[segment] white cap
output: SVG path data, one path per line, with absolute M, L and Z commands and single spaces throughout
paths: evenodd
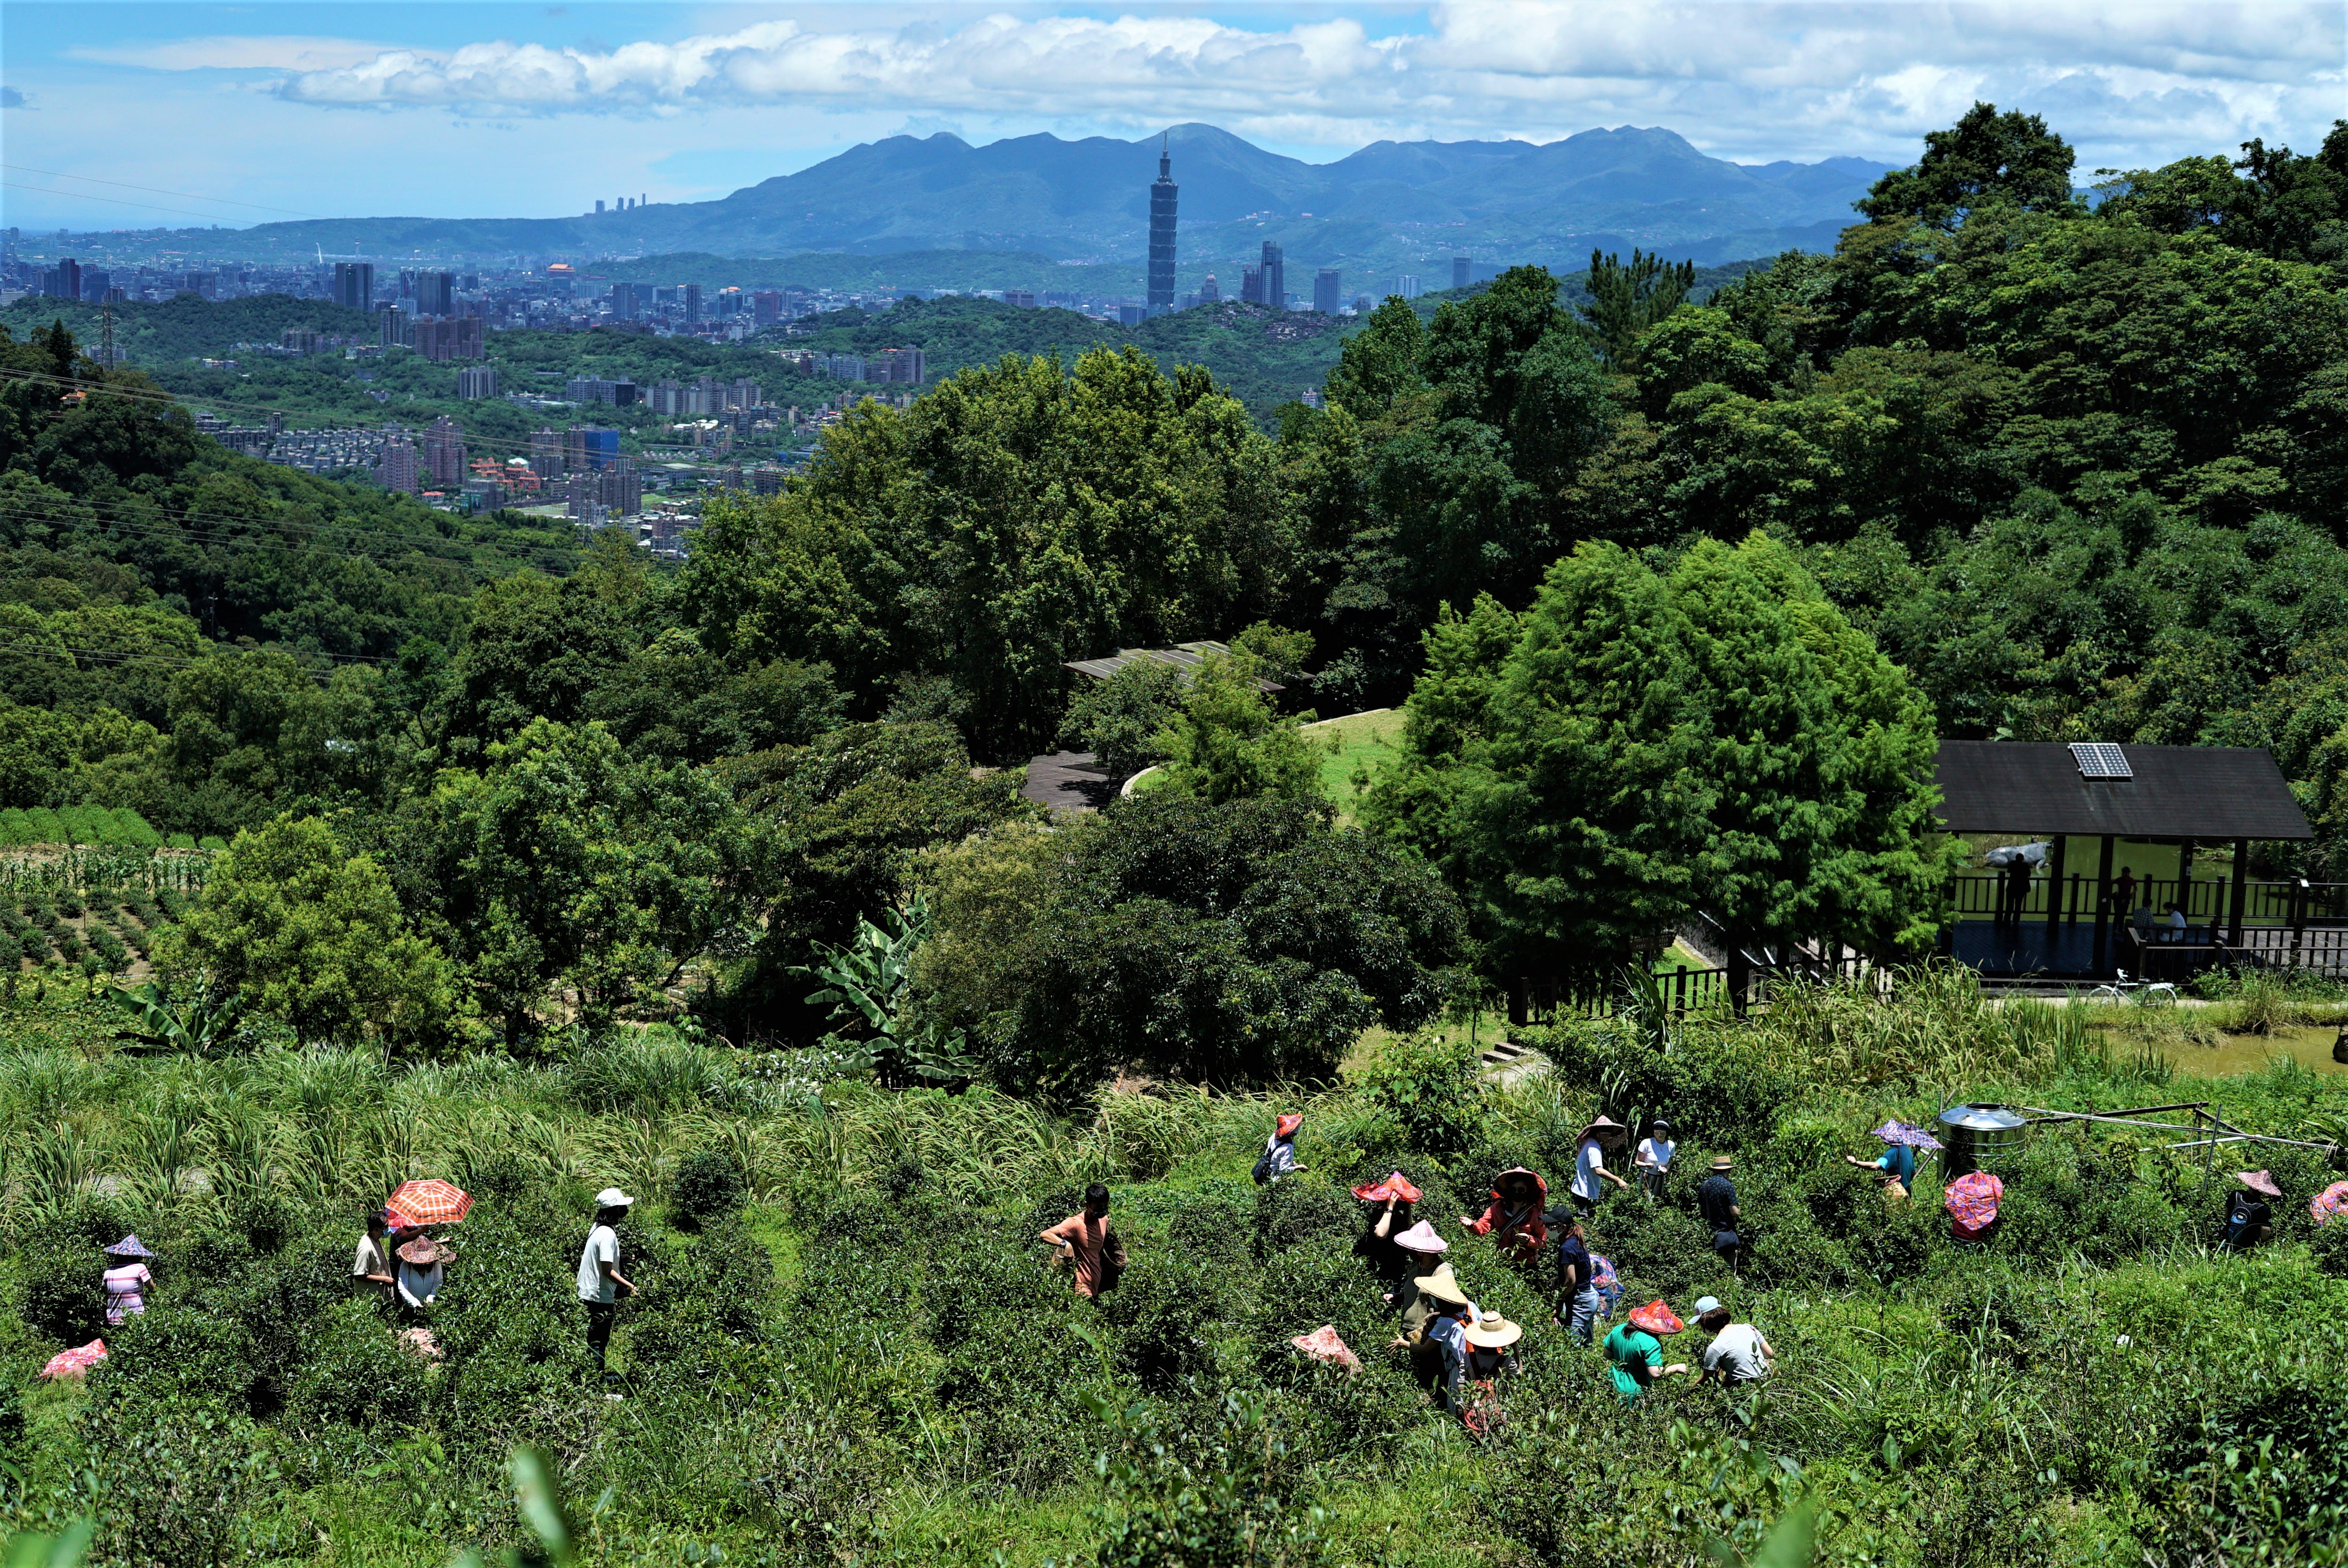
M 594 1201 L 598 1209 L 623 1208 L 632 1206 L 635 1200 L 618 1187 L 607 1187 L 597 1194 Z

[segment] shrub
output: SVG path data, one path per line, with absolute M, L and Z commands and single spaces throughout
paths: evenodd
M 286 1402 L 286 1418 L 309 1430 L 333 1424 L 368 1429 L 413 1425 L 425 1409 L 425 1359 L 402 1344 L 379 1300 L 354 1299 L 330 1305 L 305 1327 L 304 1358 Z
M 1308 1239 L 1336 1239 L 1350 1246 L 1359 1227 L 1359 1204 L 1344 1190 L 1313 1184 L 1291 1176 L 1257 1190 L 1252 1220 L 1253 1253 L 1260 1263 Z
M 679 1224 L 696 1228 L 738 1209 L 744 1199 L 743 1181 L 732 1159 L 721 1150 L 705 1149 L 690 1153 L 680 1163 L 672 1182 L 672 1208 Z
M 234 1318 L 202 1307 L 157 1305 L 108 1333 L 108 1357 L 89 1373 L 88 1385 L 93 1402 L 104 1405 L 126 1400 L 243 1405 L 255 1381 L 255 1348 L 251 1335 Z
M 1213 1352 L 1207 1337 L 1231 1311 L 1234 1300 L 1227 1271 L 1213 1269 L 1182 1255 L 1152 1260 L 1149 1267 L 1134 1271 L 1103 1302 L 1102 1315 L 1114 1331 L 1113 1360 L 1119 1375 L 1160 1396 L 1172 1394 L 1185 1378 L 1199 1375 L 1213 1366 Z
M 16 1310 L 26 1325 L 51 1340 L 77 1346 L 101 1333 L 104 1327 L 104 1292 L 101 1273 L 94 1251 L 87 1245 L 55 1239 L 26 1247 L 18 1256 L 19 1297 Z
M 170 1399 L 139 1398 L 94 1406 L 85 1440 L 96 1460 L 104 1505 L 99 1542 L 110 1559 L 160 1568 L 207 1568 L 242 1554 L 233 1545 L 245 1525 L 243 1516 L 263 1484 L 264 1462 L 260 1433 L 251 1419 L 219 1406 Z
M 2215 1561 L 2289 1563 L 2337 1561 L 2336 1549 L 2348 1535 L 2348 1395 L 2333 1380 L 2279 1379 L 2259 1368 L 2214 1406 L 2178 1417 L 2153 1471 L 2165 1489 L 2157 1525 L 2161 1543 L 2186 1556 Z
M 1438 1157 L 1464 1152 L 1478 1129 L 1484 1092 L 1477 1052 L 1466 1041 L 1414 1035 L 1390 1041 L 1361 1073 L 1360 1085 L 1374 1104 L 1401 1125 L 1408 1148 Z

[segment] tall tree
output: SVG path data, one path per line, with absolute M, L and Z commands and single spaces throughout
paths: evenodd
M 428 797 L 409 803 L 392 830 L 403 891 L 458 961 L 486 1012 L 501 1020 L 508 1044 L 518 1044 L 561 990 L 582 1018 L 598 1022 L 676 980 L 690 962 L 731 939 L 739 917 L 735 874 L 738 856 L 733 804 L 707 771 L 625 757 L 601 723 L 571 727 L 542 718 L 485 749 L 480 769 L 445 769 Z
M 1625 265 L 1617 254 L 1604 254 L 1593 248 L 1587 277 L 1591 302 L 1581 310 L 1584 327 L 1608 371 L 1627 372 L 1636 368 L 1639 341 L 1649 330 L 1681 309 L 1694 283 L 1694 265 L 1691 260 L 1673 264 L 1635 248 L 1631 262 Z
M 372 1033 L 388 1043 L 431 1040 L 447 1022 L 454 1007 L 452 968 L 439 948 L 410 927 L 385 870 L 370 855 L 352 853 L 324 821 L 288 815 L 239 835 L 211 870 L 201 903 L 184 922 L 168 928 L 158 948 L 159 963 L 170 973 L 209 972 L 214 982 L 240 993 L 247 1009 L 283 1019 L 302 1042 L 355 1042 Z
M 1866 217 L 1878 222 L 1908 219 L 1947 230 L 1957 226 L 1973 210 L 1997 201 L 2039 212 L 2071 210 L 2076 206 L 2070 181 L 2075 154 L 2037 115 L 1998 111 L 1993 104 L 1976 102 L 1952 128 L 1926 133 L 1924 154 L 1915 166 L 1884 174 L 1854 207 Z
M 1933 736 L 1928 712 L 1900 673 L 1833 609 L 1785 548 L 1757 534 L 1738 548 L 1704 541 L 1664 575 L 1615 547 L 1588 543 L 1556 566 L 1510 637 L 1495 606 L 1430 638 L 1430 669 L 1413 702 L 1402 759 L 1374 787 L 1367 820 L 1435 857 L 1461 893 L 1498 962 L 1512 974 L 1599 975 L 1701 909 L 1745 941 L 1830 938 L 1884 952 L 1918 949 L 1934 935 L 1943 857 L 1931 821 Z
M 1223 634 L 1270 611 L 1293 568 L 1297 538 L 1271 446 L 1241 406 L 1193 366 L 1168 378 L 1149 358 L 1130 349 L 1086 353 L 1069 372 L 1052 360 L 1008 358 L 943 382 L 903 414 L 868 404 L 830 433 L 808 477 L 769 504 L 719 515 L 688 569 L 685 600 L 707 647 L 730 658 L 823 660 L 871 712 L 891 679 L 909 673 L 947 679 L 962 691 L 975 745 L 986 757 L 1019 761 L 1055 733 L 1065 702 L 1065 663 L 1123 646 Z

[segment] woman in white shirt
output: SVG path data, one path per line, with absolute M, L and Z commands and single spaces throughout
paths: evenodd
M 445 1277 L 445 1265 L 454 1253 L 427 1235 L 419 1235 L 396 1248 L 396 1287 L 398 1300 L 407 1315 L 417 1316 L 434 1301 Z
M 1634 1152 L 1633 1165 L 1645 1193 L 1652 1198 L 1662 1197 L 1668 1168 L 1675 1152 L 1675 1144 L 1671 1138 L 1669 1122 L 1659 1117 L 1652 1122 L 1649 1135 L 1640 1140 Z

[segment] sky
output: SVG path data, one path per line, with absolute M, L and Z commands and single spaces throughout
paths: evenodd
M 2078 149 L 2080 175 L 2232 149 L 2253 136 L 2311 151 L 2348 108 L 2348 4 L 2023 0 L 1941 5 L 1914 0 L 1465 0 L 1381 5 L 833 5 L 175 4 L 10 0 L 0 11 L 0 221 L 30 229 L 103 229 L 337 216 L 531 217 L 574 213 L 624 193 L 669 201 L 711 199 L 883 136 L 950 131 L 975 143 L 1040 131 L 1137 138 L 1167 125 L 1203 120 L 1299 159 L 1325 162 L 1377 139 L 1552 139 L 1597 126 L 1667 127 L 1711 154 L 1747 163 L 1850 155 L 1902 164 L 1977 98 L 2040 114 Z

